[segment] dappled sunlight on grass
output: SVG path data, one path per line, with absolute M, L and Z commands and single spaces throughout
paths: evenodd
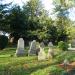
M 36 56 L 31 56 L 17 57 L 14 55 L 15 54 L 15 50 L 17 49 L 14 48 L 8 48 L 2 51 L 0 51 L 0 75 L 2 75 L 3 71 L 5 73 L 3 74 L 10 75 L 49 75 L 49 73 L 54 71 L 56 70 L 56 71 L 63 71 L 61 69 L 57 67 L 55 65 L 59 64 L 60 63 L 66 58 L 68 58 L 71 62 L 74 61 L 75 61 L 75 53 L 74 52 L 64 51 L 65 52 L 57 50 L 57 48 L 54 50 L 56 54 L 53 59 L 48 59 L 44 61 L 38 61 L 38 57 Z M 48 47 L 45 48 L 47 54 L 48 51 Z M 13 55 L 11 58 L 11 54 L 13 54 Z M 53 68 L 53 71 L 52 70 Z M 57 69 L 60 69 L 59 70 Z

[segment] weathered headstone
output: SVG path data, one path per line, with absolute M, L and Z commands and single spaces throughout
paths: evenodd
M 53 47 L 53 46 L 52 42 L 49 42 L 48 47 Z
M 45 46 L 43 42 L 41 42 L 40 45 L 40 47 L 44 48 Z
M 36 40 L 33 40 L 30 44 L 30 48 L 28 52 L 28 55 L 36 55 L 36 51 L 37 47 L 36 44 Z
M 51 48 L 49 48 L 47 56 L 48 60 L 49 59 L 54 57 L 54 50 Z
M 75 48 L 75 39 L 73 39 L 71 43 L 71 47 L 74 48 Z
M 25 55 L 24 48 L 24 42 L 23 38 L 19 38 L 17 46 L 16 55 L 17 56 L 21 56 Z
M 39 61 L 44 60 L 46 60 L 46 53 L 44 52 L 44 48 L 40 47 L 40 50 L 38 54 L 38 59 Z
M 68 44 L 69 48 L 71 48 L 71 44 Z
M 48 46 L 49 48 L 47 56 L 48 59 L 53 58 L 54 54 L 53 46 L 52 42 L 49 42 Z

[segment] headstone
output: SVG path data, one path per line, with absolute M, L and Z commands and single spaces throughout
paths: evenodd
M 36 40 L 33 40 L 30 44 L 30 48 L 28 52 L 28 55 L 36 55 L 36 51 L 37 47 L 36 44 Z
M 46 60 L 46 53 L 44 52 L 44 48 L 40 47 L 40 50 L 38 54 L 38 59 L 39 61 L 44 60 Z
M 41 42 L 40 45 L 40 47 L 44 48 L 45 46 L 43 42 Z
M 51 48 L 49 48 L 47 56 L 48 60 L 49 59 L 54 57 L 54 50 Z
M 25 55 L 24 48 L 24 42 L 23 38 L 19 38 L 17 48 L 16 52 L 16 56 L 21 56 Z
M 52 42 L 49 42 L 48 47 L 53 47 L 53 46 Z
M 36 54 L 37 56 L 40 50 L 39 46 L 36 50 Z
M 71 43 L 71 47 L 74 48 L 75 48 L 75 39 L 73 39 Z
M 71 44 L 68 44 L 69 48 L 71 48 Z
M 68 49 L 68 50 L 73 51 L 75 51 L 75 47 L 72 47 L 71 44 L 67 45 L 69 46 Z
M 49 42 L 48 46 L 49 48 L 47 56 L 48 59 L 53 58 L 54 54 L 53 46 L 52 42 Z

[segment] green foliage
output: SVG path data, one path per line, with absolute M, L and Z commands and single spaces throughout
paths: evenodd
M 11 10 L 10 15 L 9 13 L 8 17 L 10 28 L 10 40 L 13 36 L 14 38 L 13 42 L 15 42 L 16 43 L 18 39 L 18 38 L 22 37 L 26 37 L 24 36 L 27 35 L 26 38 L 28 35 L 27 36 L 28 24 L 26 24 L 24 13 L 23 13 L 21 8 L 19 7 L 21 6 L 14 5 Z
M 75 61 L 75 53 L 71 51 L 63 51 L 65 52 L 62 51 L 60 52 L 59 52 L 55 58 L 55 59 L 57 62 L 58 63 L 63 63 L 66 58 L 69 62 L 71 62 Z M 63 57 L 64 57 L 64 58 L 63 59 Z
M 58 36 L 58 41 L 57 39 L 58 43 L 60 41 L 67 41 L 68 39 L 69 34 L 68 31 L 68 27 L 70 27 L 71 23 L 71 21 L 68 17 L 69 13 L 68 10 L 70 7 L 68 6 L 70 5 L 66 3 L 68 2 L 69 4 L 69 0 L 66 2 L 64 1 L 66 0 L 54 0 L 55 3 L 54 6 L 55 4 L 54 13 L 57 13 L 56 17 L 57 16 L 55 23 L 57 28 Z
M 9 14 L 9 7 L 11 6 L 12 2 L 8 3 L 5 2 L 5 0 L 0 0 L 0 30 L 8 32 L 9 30 L 9 26 L 7 18 L 8 13 L 7 15 L 8 12 Z
M 2 35 L 0 35 L 0 50 L 4 49 L 7 45 L 8 43 L 8 38 L 6 36 Z
M 19 58 L 14 56 L 16 48 L 6 48 L 2 51 L 0 51 L 0 74 L 3 75 L 1 74 L 10 75 L 8 74 L 15 75 L 31 75 L 29 74 L 34 75 L 66 75 L 66 73 L 59 65 L 58 67 L 59 63 L 63 63 L 63 62 L 66 57 L 69 61 L 71 64 L 71 61 L 75 61 L 75 52 L 71 51 L 64 51 L 66 52 L 62 51 L 61 53 L 56 52 L 58 53 L 55 58 L 49 61 L 48 60 L 44 61 L 38 61 L 36 56 L 31 56 L 19 57 Z M 24 49 L 27 51 L 28 49 L 29 48 Z M 12 57 L 9 55 L 14 55 Z
M 51 68 L 50 66 L 50 71 L 49 75 L 63 75 L 61 74 L 65 71 L 61 68 L 56 66 L 52 66 Z
M 21 35 L 21 33 L 23 33 L 25 31 L 26 27 L 24 21 L 24 15 L 21 10 L 20 7 L 21 6 L 14 6 L 11 10 L 11 12 L 9 16 L 9 21 L 11 32 L 15 32 L 20 34 L 17 35 Z
M 57 43 L 59 44 L 58 45 L 59 49 L 63 50 L 64 51 L 68 50 L 68 44 L 65 42 L 61 41 Z
M 71 26 L 68 28 L 69 38 L 70 40 L 75 38 L 75 26 Z
M 29 0 L 26 5 L 25 3 L 21 9 L 20 6 L 15 5 L 11 6 L 13 7 L 7 10 L 11 12 L 6 12 L 8 11 L 4 10 L 8 8 L 6 7 L 12 4 L 4 4 L 4 5 L 0 3 L 0 30 L 2 30 L 6 31 L 10 33 L 10 40 L 13 36 L 15 42 L 17 42 L 18 38 L 23 37 L 26 42 L 27 40 L 27 42 L 31 40 L 35 39 L 39 41 L 43 41 L 47 40 L 48 41 L 52 41 L 54 45 L 55 44 L 56 44 L 60 41 L 66 41 L 68 40 L 68 36 L 71 37 L 71 35 L 75 36 L 72 34 L 69 36 L 69 33 L 73 31 L 68 31 L 68 29 L 71 24 L 71 22 L 69 18 L 68 17 L 69 12 L 67 10 L 70 8 L 68 4 L 68 7 L 64 0 L 53 0 L 55 5 L 54 11 L 55 15 L 57 12 L 57 19 L 53 20 L 51 20 L 53 19 L 49 17 L 48 13 L 43 7 L 43 5 L 40 0 Z M 3 0 L 1 0 L 2 3 Z
M 48 31 L 47 32 L 49 37 L 49 41 L 52 41 L 54 45 L 55 44 L 57 43 L 58 34 L 56 26 L 51 25 L 49 26 L 48 27 Z

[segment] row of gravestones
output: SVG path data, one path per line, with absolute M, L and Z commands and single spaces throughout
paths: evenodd
M 38 60 L 45 60 L 47 58 L 52 58 L 54 55 L 53 46 L 52 42 L 49 42 L 48 46 L 49 46 L 48 54 L 46 55 L 45 51 L 44 50 L 44 43 L 42 43 L 44 42 L 40 43 L 39 48 L 37 45 L 36 40 L 33 40 L 30 44 L 30 50 L 29 48 L 28 53 L 29 57 L 31 55 L 38 55 Z M 24 45 L 24 41 L 23 38 L 20 38 L 18 41 L 16 53 L 16 56 L 21 56 L 25 55 Z

